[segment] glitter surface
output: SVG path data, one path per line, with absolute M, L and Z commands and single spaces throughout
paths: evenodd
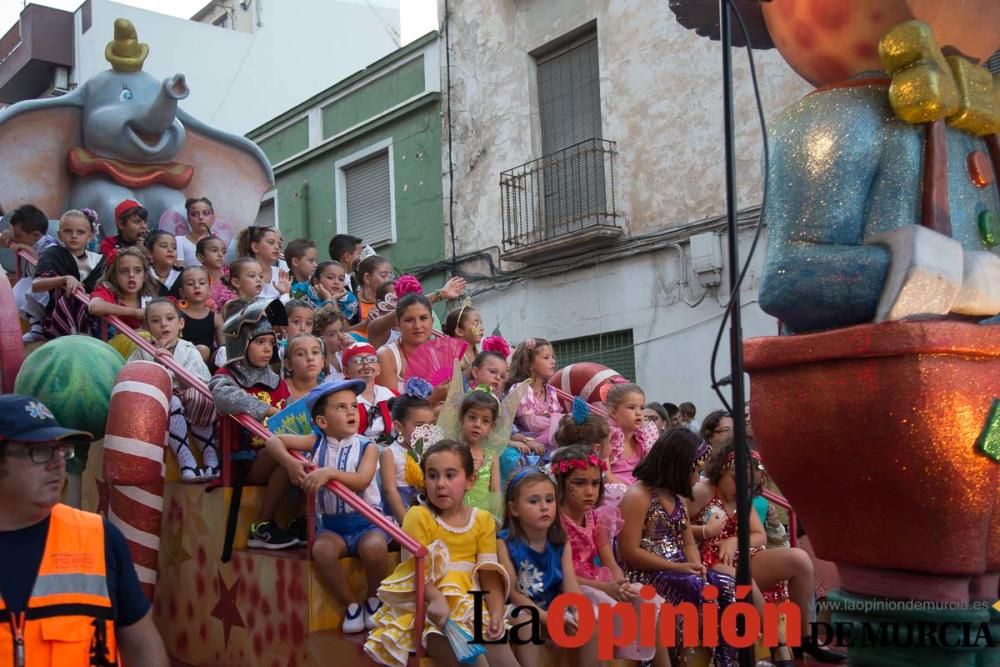
M 994 176 L 992 166 L 985 152 L 981 151 L 974 151 L 967 157 L 967 164 L 970 178 L 975 186 L 982 188 L 994 183 Z
M 859 326 L 819 334 L 754 339 L 746 342 L 745 365 L 751 376 L 753 430 L 771 475 L 803 518 L 818 557 L 861 567 L 954 575 L 973 575 L 1000 569 L 1000 467 L 974 447 L 996 396 L 1000 396 L 1000 328 L 941 321 L 935 322 L 900 322 Z
M 986 424 L 977 442 L 977 449 L 984 454 L 992 458 L 995 462 L 1000 463 L 1000 399 L 994 398 Z

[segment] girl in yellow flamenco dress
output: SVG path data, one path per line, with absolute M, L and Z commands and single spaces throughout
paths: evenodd
M 473 625 L 475 600 L 470 590 L 486 590 L 482 635 L 487 640 L 498 639 L 506 630 L 504 619 L 505 604 L 510 588 L 507 572 L 498 562 L 494 519 L 489 513 L 465 504 L 465 497 L 476 481 L 473 460 L 468 447 L 453 440 L 442 440 L 424 450 L 421 463 L 425 481 L 426 504 L 409 508 L 403 520 L 403 530 L 429 548 L 426 563 L 426 615 L 428 622 L 424 627 L 422 643 L 434 665 L 460 665 L 459 661 L 444 633 L 445 621 L 452 621 L 470 636 L 476 634 Z M 414 650 L 415 583 L 414 558 L 408 557 L 382 582 L 377 595 L 384 602 L 374 617 L 375 626 L 364 645 L 366 653 L 380 664 L 403 667 Z M 485 667 L 515 667 L 517 663 L 507 643 L 488 645 L 485 655 L 480 655 L 475 664 Z

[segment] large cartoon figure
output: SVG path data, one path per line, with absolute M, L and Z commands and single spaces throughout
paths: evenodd
M 0 113 L 0 154 L 8 168 L 0 184 L 0 205 L 9 210 L 23 203 L 33 203 L 55 218 L 66 208 L 91 208 L 98 212 L 105 236 L 116 234 L 113 210 L 122 199 L 138 199 L 150 212 L 150 228 L 162 226 L 179 233 L 187 232 L 184 201 L 187 196 L 209 196 L 215 205 L 217 232 L 228 241 L 239 229 L 254 222 L 262 195 L 274 184 L 273 174 L 264 153 L 251 141 L 209 127 L 177 107 L 189 92 L 183 75 L 177 73 L 161 82 L 141 69 L 149 48 L 138 40 L 134 26 L 124 18 L 115 21 L 114 40 L 107 45 L 105 56 L 112 67 L 83 83 L 79 88 L 61 97 L 17 103 Z
M 772 120 L 768 200 L 762 215 L 770 237 L 760 291 L 760 307 L 780 320 L 789 335 L 748 340 L 744 363 L 751 377 L 753 433 L 773 476 L 804 521 L 817 556 L 837 563 L 841 581 L 833 620 L 851 628 L 850 664 L 862 666 L 995 667 L 1000 664 L 1000 606 L 1000 476 L 1000 329 L 991 318 L 1000 312 L 1000 82 L 981 65 L 1000 44 L 1000 4 L 994 0 L 773 0 L 767 3 L 740 2 L 755 47 L 775 45 L 793 68 L 819 88 Z M 670 0 L 684 24 L 712 34 L 697 3 Z M 921 641 L 911 629 L 924 622 L 935 641 Z

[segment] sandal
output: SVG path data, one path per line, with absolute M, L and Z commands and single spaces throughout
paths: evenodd
M 206 466 L 202 468 L 200 473 L 203 479 L 207 481 L 217 479 L 220 477 L 220 466 Z

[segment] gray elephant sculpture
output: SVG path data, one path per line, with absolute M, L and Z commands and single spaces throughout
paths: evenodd
M 176 74 L 160 82 L 141 68 L 150 48 L 138 42 L 135 27 L 126 19 L 115 20 L 114 40 L 107 45 L 105 56 L 113 67 L 93 77 L 63 97 L 20 102 L 0 112 L 0 156 L 6 167 L 0 187 L 0 205 L 9 210 L 23 203 L 34 203 L 55 219 L 66 208 L 91 208 L 98 213 L 105 236 L 117 234 L 113 211 L 118 202 L 129 198 L 139 200 L 149 211 L 150 228 L 163 227 L 175 233 L 187 232 L 184 200 L 189 196 L 210 196 L 217 216 L 213 231 L 228 242 L 242 228 L 254 222 L 262 195 L 275 184 L 271 167 L 264 153 L 250 140 L 209 127 L 181 110 L 177 104 L 190 93 L 183 74 Z

